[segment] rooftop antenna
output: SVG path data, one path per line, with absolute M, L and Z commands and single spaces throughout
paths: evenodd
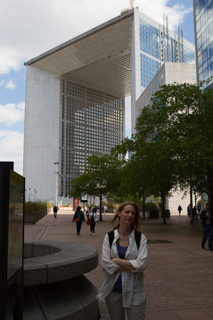
M 183 43 L 183 28 L 181 28 L 181 49 L 182 61 L 184 64 L 184 56 Z
M 169 38 L 168 23 L 168 16 L 166 16 L 166 34 L 167 48 L 167 62 L 169 62 Z
M 180 28 L 178 25 L 178 62 L 181 62 L 181 58 L 180 45 Z
M 130 8 L 133 9 L 134 7 L 134 0 L 130 0 Z
M 165 14 L 163 14 L 163 25 L 162 40 L 162 49 L 163 59 L 161 60 L 165 61 L 165 35 L 166 31 L 165 20 Z

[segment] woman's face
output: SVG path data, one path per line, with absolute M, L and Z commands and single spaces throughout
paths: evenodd
M 133 221 L 134 223 L 135 217 L 135 208 L 131 205 L 126 205 L 123 209 L 122 211 L 118 212 L 118 216 L 120 219 L 120 224 L 122 224 L 122 223 L 126 225 L 132 225 Z

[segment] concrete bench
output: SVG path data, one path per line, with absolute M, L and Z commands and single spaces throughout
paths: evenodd
M 88 272 L 96 268 L 98 264 L 98 252 L 94 247 L 77 243 L 65 242 L 43 241 L 32 241 L 25 242 L 24 255 L 24 320 L 59 320 L 74 319 L 79 320 L 83 319 L 90 320 L 98 320 L 98 304 L 96 298 L 97 290 L 83 274 Z

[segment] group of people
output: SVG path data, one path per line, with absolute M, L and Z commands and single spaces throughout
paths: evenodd
M 198 219 L 198 214 L 200 214 L 201 208 L 199 204 L 197 207 L 195 205 L 192 209 L 192 212 L 194 220 L 196 218 L 197 221 Z M 190 203 L 187 207 L 187 215 L 190 216 L 190 212 L 191 210 Z M 177 209 L 179 213 L 180 216 L 182 209 L 181 205 L 180 204 Z
M 86 211 L 87 219 L 87 224 L 90 225 L 90 234 L 94 236 L 95 232 L 95 226 L 98 221 L 97 214 L 95 208 L 88 207 L 90 208 Z M 78 206 L 73 218 L 73 222 L 76 222 L 76 227 L 77 235 L 80 235 L 81 228 L 83 220 L 85 223 L 84 213 L 81 209 L 81 208 L 82 207 Z
M 195 205 L 192 209 L 192 213 L 193 217 L 193 219 L 197 218 L 195 219 L 198 220 L 198 214 L 200 214 L 201 208 L 199 204 L 197 207 Z M 187 208 L 187 213 L 190 218 L 191 208 L 190 203 Z
M 198 220 L 198 215 L 199 213 L 200 215 L 200 219 L 202 220 L 203 232 L 202 243 L 201 245 L 204 250 L 205 248 L 205 244 L 207 241 L 208 238 L 208 244 L 209 250 L 213 251 L 213 210 L 210 209 L 210 204 L 208 203 L 205 204 L 205 209 L 200 213 L 201 209 L 199 204 L 196 209 L 196 206 L 195 205 L 192 209 L 193 218 L 197 220 Z M 190 210 L 191 212 L 190 203 L 187 208 L 187 213 L 190 217 Z M 180 215 L 182 209 L 179 205 L 178 210 Z M 179 212 L 180 207 L 181 209 Z

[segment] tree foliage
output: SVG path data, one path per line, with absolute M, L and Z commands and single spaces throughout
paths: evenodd
M 87 165 L 85 173 L 80 176 L 72 181 L 72 190 L 70 193 L 70 197 L 80 197 L 82 192 L 90 195 L 98 196 L 100 200 L 100 221 L 102 221 L 102 214 L 101 210 L 102 204 L 101 204 L 103 196 L 106 196 L 107 194 L 116 193 L 116 190 L 120 184 L 120 180 L 119 169 L 121 168 L 122 162 L 108 155 L 99 156 L 93 155 L 87 158 Z
M 154 189 L 162 190 L 167 194 L 172 187 L 178 186 L 183 189 L 190 186 L 199 192 L 207 192 L 210 202 L 213 207 L 213 163 L 212 159 L 213 141 L 213 128 L 212 124 L 213 118 L 212 106 L 213 100 L 213 90 L 203 91 L 202 84 L 198 86 L 191 84 L 176 84 L 165 85 L 153 95 L 150 106 L 145 107 L 142 111 L 138 119 L 136 127 L 137 132 L 134 138 L 136 154 L 142 153 L 145 157 L 145 162 L 150 161 L 151 178 L 153 182 Z

